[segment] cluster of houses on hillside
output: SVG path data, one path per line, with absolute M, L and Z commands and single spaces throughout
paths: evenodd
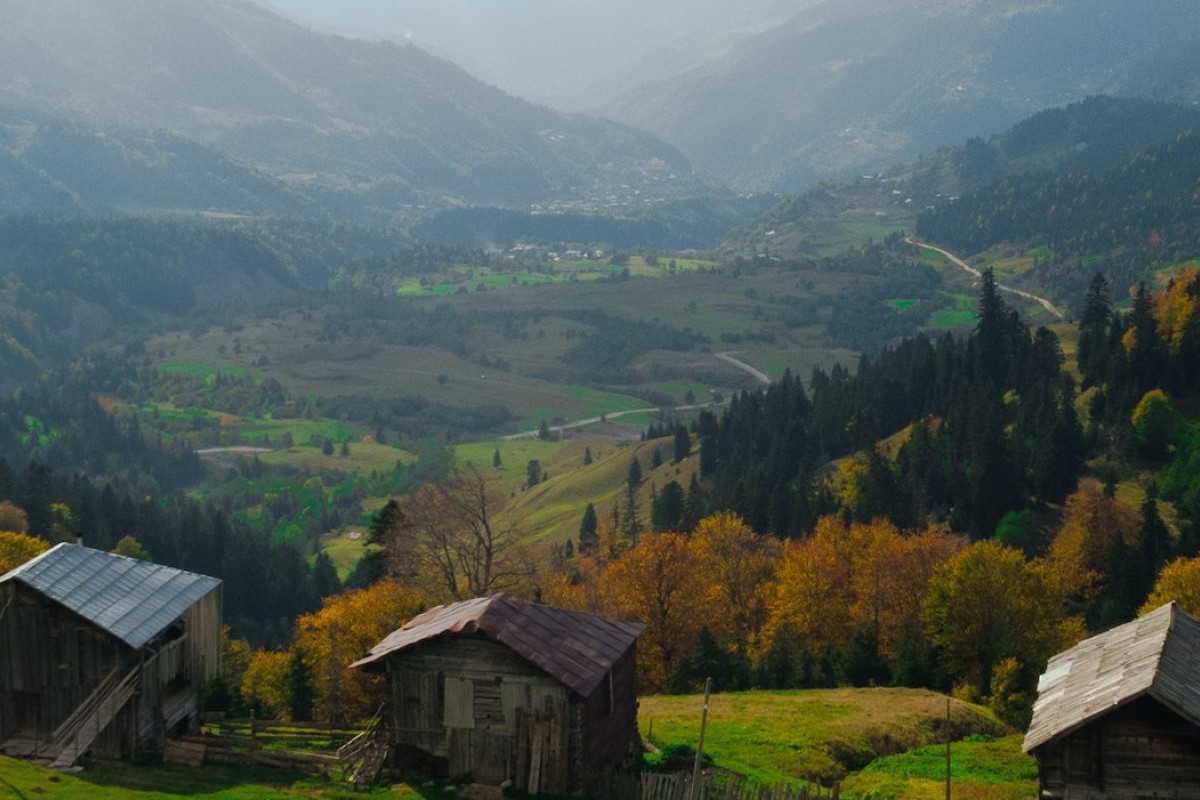
M 434 608 L 412 619 L 375 646 L 354 666 L 387 675 L 386 754 L 394 774 L 471 775 L 481 783 L 514 786 L 529 793 L 579 794 L 592 779 L 638 756 L 636 653 L 641 624 L 537 604 L 501 594 Z M 217 579 L 63 543 L 0 577 L 0 751 L 43 759 L 60 768 L 70 767 L 86 752 L 121 758 L 162 749 L 165 739 L 196 725 L 200 689 L 221 673 L 221 584 Z M 1172 604 L 1083 642 L 1052 659 L 1043 676 L 1024 748 L 1037 759 L 1041 798 L 1123 800 L 1200 797 L 1200 622 Z

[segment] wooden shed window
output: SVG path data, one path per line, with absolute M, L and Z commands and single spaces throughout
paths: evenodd
M 473 729 L 475 725 L 474 694 L 474 684 L 472 680 L 446 676 L 444 680 L 444 699 L 443 724 L 447 727 Z

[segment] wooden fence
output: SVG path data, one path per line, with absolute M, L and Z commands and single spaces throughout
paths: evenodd
M 226 720 L 210 716 L 202 721 L 200 734 L 168 741 L 163 755 L 167 760 L 188 764 L 213 763 L 256 764 L 326 775 L 336 772 L 339 764 L 337 749 L 356 735 L 358 731 L 316 723 L 295 723 L 273 720 Z
M 295 723 L 273 720 L 228 720 L 208 714 L 202 721 L 200 734 L 169 741 L 164 755 L 168 760 L 198 766 L 202 763 L 258 764 L 324 775 L 333 779 L 349 778 L 355 766 L 338 757 L 338 749 L 364 732 L 316 723 Z M 620 772 L 591 777 L 583 795 L 592 800 L 838 800 L 838 788 L 824 789 L 818 787 L 774 786 L 752 783 L 737 775 L 716 771 L 702 775 L 699 797 L 693 798 L 691 773 Z
M 686 773 L 647 773 L 613 774 L 593 779 L 585 795 L 596 800 L 693 800 L 691 775 Z M 825 798 L 838 800 L 838 789 L 825 790 L 818 787 L 771 786 L 749 782 L 739 776 L 721 773 L 702 776 L 698 800 L 819 800 Z

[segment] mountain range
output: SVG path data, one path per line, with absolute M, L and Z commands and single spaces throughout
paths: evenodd
M 818 0 L 594 0 L 506 0 L 502 3 L 482 0 L 344 0 L 335 4 L 320 0 L 254 0 L 260 4 L 315 28 L 354 37 L 407 41 L 458 64 L 482 80 L 518 96 L 565 111 L 587 111 L 648 80 L 664 78 L 712 58 L 736 42 L 774 26 Z
M 725 185 L 743 192 L 794 192 L 831 176 L 874 174 L 947 145 L 994 134 L 1039 111 L 1101 93 L 1190 104 L 1200 101 L 1200 6 L 1189 0 L 861 0 L 762 0 L 764 32 L 709 30 L 681 43 L 664 41 L 644 75 L 662 77 L 605 108 L 608 119 L 553 110 L 506 94 L 414 44 L 321 34 L 244 0 L 5 0 L 5 24 L 0 27 L 0 210 L 102 213 L 168 213 L 321 218 L 373 223 L 407 222 L 446 208 L 480 207 L 638 218 L 699 198 L 715 207 L 732 197 Z M 728 218 L 712 213 L 701 224 L 712 230 Z M 617 7 L 594 17 L 612 23 Z
M 247 186 L 239 196 L 274 194 L 283 206 L 269 204 L 265 211 L 289 213 L 306 201 L 338 210 L 339 215 L 386 219 L 429 205 L 462 203 L 520 205 L 570 201 L 616 205 L 648 195 L 692 194 L 703 187 L 679 152 L 647 134 L 608 121 L 562 113 L 518 99 L 478 81 L 459 68 L 414 46 L 322 35 L 241 0 L 6 0 L 0 35 L 0 104 L 9 119 L 4 136 L 9 172 L 42 168 L 27 161 L 29 142 L 63 137 L 63 130 L 44 130 L 41 120 L 70 122 L 87 147 L 104 149 L 103 136 L 146 141 L 164 131 L 202 147 L 239 168 Z M 130 159 L 165 157 L 181 148 L 196 156 L 193 146 L 160 139 L 152 148 L 125 148 Z M 49 177 L 71 193 L 73 182 L 51 171 Z M 235 210 L 253 213 L 260 202 L 238 202 Z
M 653 132 L 677 147 L 697 166 L 743 190 L 795 191 L 826 177 L 874 171 L 969 138 L 993 134 L 1038 111 L 1101 93 L 1190 104 L 1200 99 L 1200 4 L 1184 0 L 869 0 L 829 0 L 792 16 L 786 23 L 741 43 L 726 55 L 675 78 L 642 87 L 603 108 L 605 116 Z

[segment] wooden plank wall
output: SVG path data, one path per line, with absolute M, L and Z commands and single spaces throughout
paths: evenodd
M 222 586 L 216 588 L 189 608 L 183 617 L 188 637 L 189 676 L 192 683 L 198 688 L 203 688 L 211 681 L 221 676 L 222 668 L 222 657 L 221 634 L 223 624 L 222 607 Z
M 0 743 L 17 735 L 48 738 L 49 734 L 79 706 L 113 668 L 129 669 L 139 657 L 129 647 L 82 618 L 17 582 L 0 586 L 0 608 L 6 609 L 0 620 Z M 138 696 L 97 741 L 94 749 L 109 755 L 128 755 L 140 734 L 155 728 L 163 686 L 183 670 L 192 693 L 219 674 L 221 666 L 221 596 L 219 587 L 191 607 L 184 615 L 186 632 L 180 653 L 171 654 L 172 646 L 166 645 L 167 659 L 144 673 Z
M 9 583 L 0 591 L 0 607 L 7 607 L 0 622 L 0 686 L 0 741 L 16 735 L 47 737 L 100 683 L 111 670 L 132 657 L 129 649 L 71 612 L 18 584 Z
M 1103 797 L 1107 800 L 1140 800 L 1153 797 L 1169 797 L 1181 800 L 1200 800 L 1200 729 L 1148 697 L 1122 707 L 1062 739 L 1049 742 L 1037 752 L 1042 789 L 1058 793 L 1069 792 L 1074 797 Z
M 622 764 L 630 758 L 638 741 L 637 724 L 636 652 L 632 649 L 615 663 L 610 674 L 611 687 L 608 691 L 599 688 L 587 701 L 585 718 L 582 722 L 585 744 L 582 750 L 583 758 L 580 767 L 584 773 L 601 771 Z
M 496 785 L 508 779 L 525 789 L 532 777 L 546 791 L 568 792 L 573 777 L 570 728 L 572 695 L 567 688 L 500 644 L 485 638 L 447 637 L 395 654 L 386 664 L 391 686 L 393 736 L 395 743 L 413 746 L 431 755 L 447 759 L 451 776 L 470 773 L 480 782 Z

